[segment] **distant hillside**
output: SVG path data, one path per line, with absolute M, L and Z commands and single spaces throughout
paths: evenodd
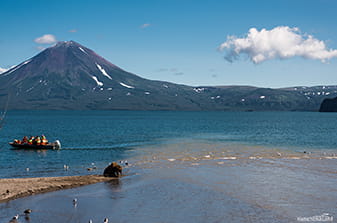
M 193 110 L 197 111 L 206 110 L 231 111 L 318 111 L 322 100 L 327 97 L 337 97 L 337 86 L 297 87 L 279 89 L 261 88 L 246 86 L 198 86 L 198 87 L 182 85 L 161 81 L 148 80 L 123 70 L 100 56 L 90 49 L 72 41 L 58 42 L 56 45 L 45 50 L 28 60 L 23 62 L 4 73 L 0 74 L 0 106 L 4 106 L 7 100 L 7 95 L 10 95 L 9 109 L 33 110 L 37 109 L 56 110 Z

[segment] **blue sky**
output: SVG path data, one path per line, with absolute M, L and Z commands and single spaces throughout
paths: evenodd
M 253 63 L 250 56 L 244 48 L 239 54 L 239 59 L 232 62 L 225 60 L 226 51 L 219 51 L 218 46 L 227 41 L 227 37 L 232 35 L 244 39 L 251 28 L 271 30 L 277 27 L 299 28 L 298 34 L 305 39 L 311 34 L 316 40 L 323 41 L 327 49 L 337 49 L 337 1 L 329 0 L 236 1 L 162 0 L 128 0 L 92 1 L 80 0 L 56 1 L 0 0 L 0 23 L 1 27 L 0 44 L 0 67 L 8 68 L 33 56 L 40 52 L 38 48 L 51 46 L 48 44 L 38 44 L 33 40 L 46 34 L 50 34 L 60 41 L 73 40 L 93 50 L 114 64 L 126 70 L 146 78 L 192 85 L 251 85 L 263 87 L 280 87 L 302 85 L 337 85 L 337 58 L 333 56 L 325 61 L 315 58 L 305 59 L 297 55 L 285 58 L 281 56 L 264 60 L 260 63 Z

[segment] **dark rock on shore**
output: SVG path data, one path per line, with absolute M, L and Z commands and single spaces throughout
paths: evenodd
M 120 177 L 122 174 L 122 167 L 118 164 L 115 162 L 114 162 L 109 165 L 109 166 L 105 168 L 103 175 L 106 177 Z
M 322 112 L 337 112 L 337 96 L 336 98 L 332 98 L 324 99 L 322 103 L 321 104 L 319 111 Z

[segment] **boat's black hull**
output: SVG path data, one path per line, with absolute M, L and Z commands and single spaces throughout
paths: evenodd
M 59 148 L 56 143 L 50 143 L 46 145 L 38 145 L 24 144 L 20 144 L 11 142 L 9 143 L 13 148 L 18 149 L 25 149 L 42 150 L 52 150 L 59 149 Z

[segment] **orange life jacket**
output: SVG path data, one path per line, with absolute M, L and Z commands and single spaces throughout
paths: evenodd
M 44 138 L 42 138 L 42 145 L 44 145 L 48 144 L 48 140 Z

